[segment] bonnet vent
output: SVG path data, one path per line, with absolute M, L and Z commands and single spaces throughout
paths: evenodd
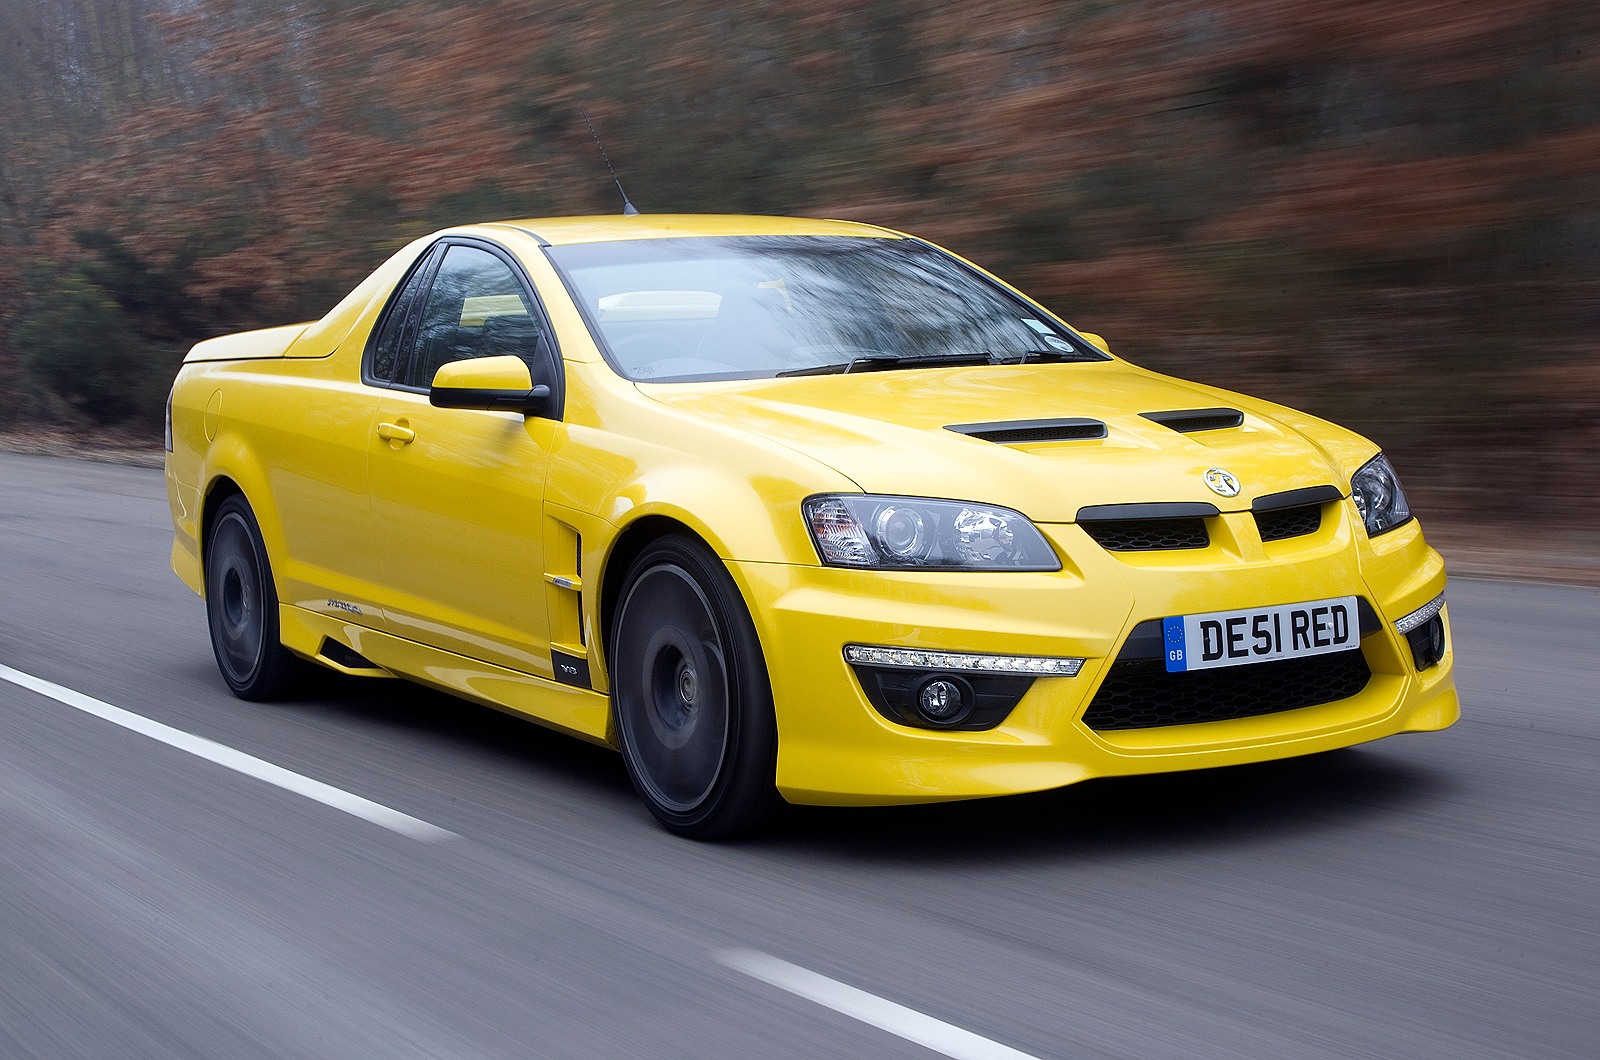
M 944 429 L 1000 444 L 1009 444 L 1106 438 L 1107 426 L 1099 420 L 1084 418 L 1058 418 L 991 422 L 949 425 Z
M 1142 417 L 1181 433 L 1189 433 L 1242 426 L 1243 412 L 1227 408 L 1209 408 L 1204 409 L 1177 410 L 1143 413 Z

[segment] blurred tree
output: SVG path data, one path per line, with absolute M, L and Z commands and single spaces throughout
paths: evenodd
M 0 396 L 16 413 L 33 393 L 69 385 L 22 342 L 58 334 L 36 316 L 88 298 L 121 323 L 117 348 L 135 376 L 160 344 L 316 315 L 403 241 L 450 223 L 481 218 L 619 209 L 579 111 L 586 107 L 641 209 L 826 213 L 917 230 L 997 270 L 1150 366 L 1270 395 L 1352 423 L 1398 453 L 1428 504 L 1479 518 L 1488 470 L 1517 467 L 1536 497 L 1527 514 L 1549 519 L 1576 489 L 1588 513 L 1596 496 L 1600 379 L 1591 339 L 1600 308 L 1600 6 L 1575 0 L 1122 0 L 715 0 L 0 0 L 0 243 Z M 61 289 L 26 296 L 25 264 L 54 261 Z M 69 407 L 113 414 L 76 391 Z
M 85 419 L 96 424 L 116 423 L 141 415 L 159 427 L 159 407 L 181 354 L 176 348 L 155 346 L 132 329 L 116 301 L 81 271 L 59 274 L 47 264 L 29 269 L 30 300 L 34 305 L 16 329 L 16 341 L 24 352 L 24 365 L 30 376 Z

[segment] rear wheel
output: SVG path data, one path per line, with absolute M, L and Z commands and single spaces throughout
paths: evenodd
M 777 736 L 769 682 L 758 639 L 738 589 L 716 555 L 694 538 L 674 535 L 652 543 L 635 561 L 620 596 L 611 653 L 614 712 L 626 767 L 637 791 L 657 818 L 668 830 L 694 838 L 721 838 L 752 831 L 766 823 L 780 803 L 774 784 Z
M 279 697 L 287 691 L 302 671 L 301 661 L 279 642 L 278 598 L 258 524 L 246 500 L 237 494 L 224 499 L 211 523 L 205 549 L 205 579 L 207 612 L 212 646 L 222 675 L 235 695 L 246 700 L 265 700 Z

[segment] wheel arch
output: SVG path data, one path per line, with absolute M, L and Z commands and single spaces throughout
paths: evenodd
M 640 747 L 662 745 L 638 734 L 654 727 L 640 722 L 641 713 L 662 708 L 647 706 L 652 694 L 647 689 L 641 702 L 638 681 L 612 682 L 612 732 L 635 787 L 659 822 L 677 834 L 704 839 L 724 838 L 759 829 L 783 802 L 774 783 L 779 739 L 764 650 L 746 589 L 728 568 L 726 559 L 708 538 L 687 523 L 663 514 L 643 515 L 624 527 L 609 550 L 600 587 L 603 637 L 608 647 L 615 636 L 622 647 L 621 612 L 623 589 L 641 557 L 669 537 L 683 541 L 661 554 L 681 556 L 688 580 L 697 586 L 723 652 L 733 660 L 724 663 L 728 723 L 716 772 L 692 804 L 674 805 L 651 778 L 679 775 L 672 767 L 662 774 Z M 655 673 L 659 657 L 652 660 L 647 651 L 641 659 L 628 652 L 631 667 L 643 661 L 646 673 Z M 649 625 L 658 613 L 646 609 L 644 622 Z
M 627 574 L 636 559 L 651 543 L 664 537 L 679 534 L 691 537 L 715 549 L 705 537 L 688 524 L 668 515 L 646 514 L 628 523 L 613 540 L 601 571 L 599 586 L 600 649 L 609 673 L 611 638 L 616 611 Z
M 786 483 L 785 495 L 779 505 L 764 501 L 760 491 L 750 489 L 748 483 L 724 480 L 696 480 L 693 491 L 680 489 L 670 502 L 658 497 L 634 506 L 605 547 L 598 569 L 598 587 L 594 602 L 598 624 L 599 653 L 606 673 L 610 672 L 610 647 L 616 612 L 628 571 L 642 551 L 661 537 L 677 533 L 701 543 L 723 563 L 756 630 L 763 651 L 770 632 L 735 561 L 753 557 L 774 562 L 794 562 L 792 554 L 803 545 L 811 553 L 810 541 L 798 524 L 787 536 L 773 510 L 804 491 L 797 483 Z M 741 510 L 736 501 L 745 496 L 754 502 Z M 717 511 L 716 520 L 703 519 L 701 512 Z M 793 500 L 793 509 L 799 510 L 799 500 Z
M 244 491 L 233 478 L 225 474 L 218 474 L 208 483 L 201 500 L 199 547 L 202 594 L 204 598 L 205 578 L 205 566 L 211 530 L 218 509 L 228 497 L 236 495 L 244 497 Z M 244 502 L 249 503 L 247 496 Z
M 216 510 L 228 496 L 239 494 L 250 507 L 261 533 L 275 577 L 280 574 L 283 538 L 277 512 L 272 497 L 267 470 L 257 454 L 237 432 L 224 430 L 205 452 L 198 526 L 200 537 L 198 541 L 202 582 L 204 578 L 206 543 Z

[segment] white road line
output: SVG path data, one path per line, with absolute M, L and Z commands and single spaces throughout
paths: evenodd
M 420 841 L 437 841 L 454 838 L 456 834 L 408 815 L 218 743 L 166 725 L 61 686 L 0 664 L 0 678 L 9 682 L 211 762 L 306 797 Z
M 893 1002 L 761 952 L 750 950 L 723 950 L 712 954 L 715 960 L 728 967 L 957 1060 L 1038 1060 L 1032 1056 Z

